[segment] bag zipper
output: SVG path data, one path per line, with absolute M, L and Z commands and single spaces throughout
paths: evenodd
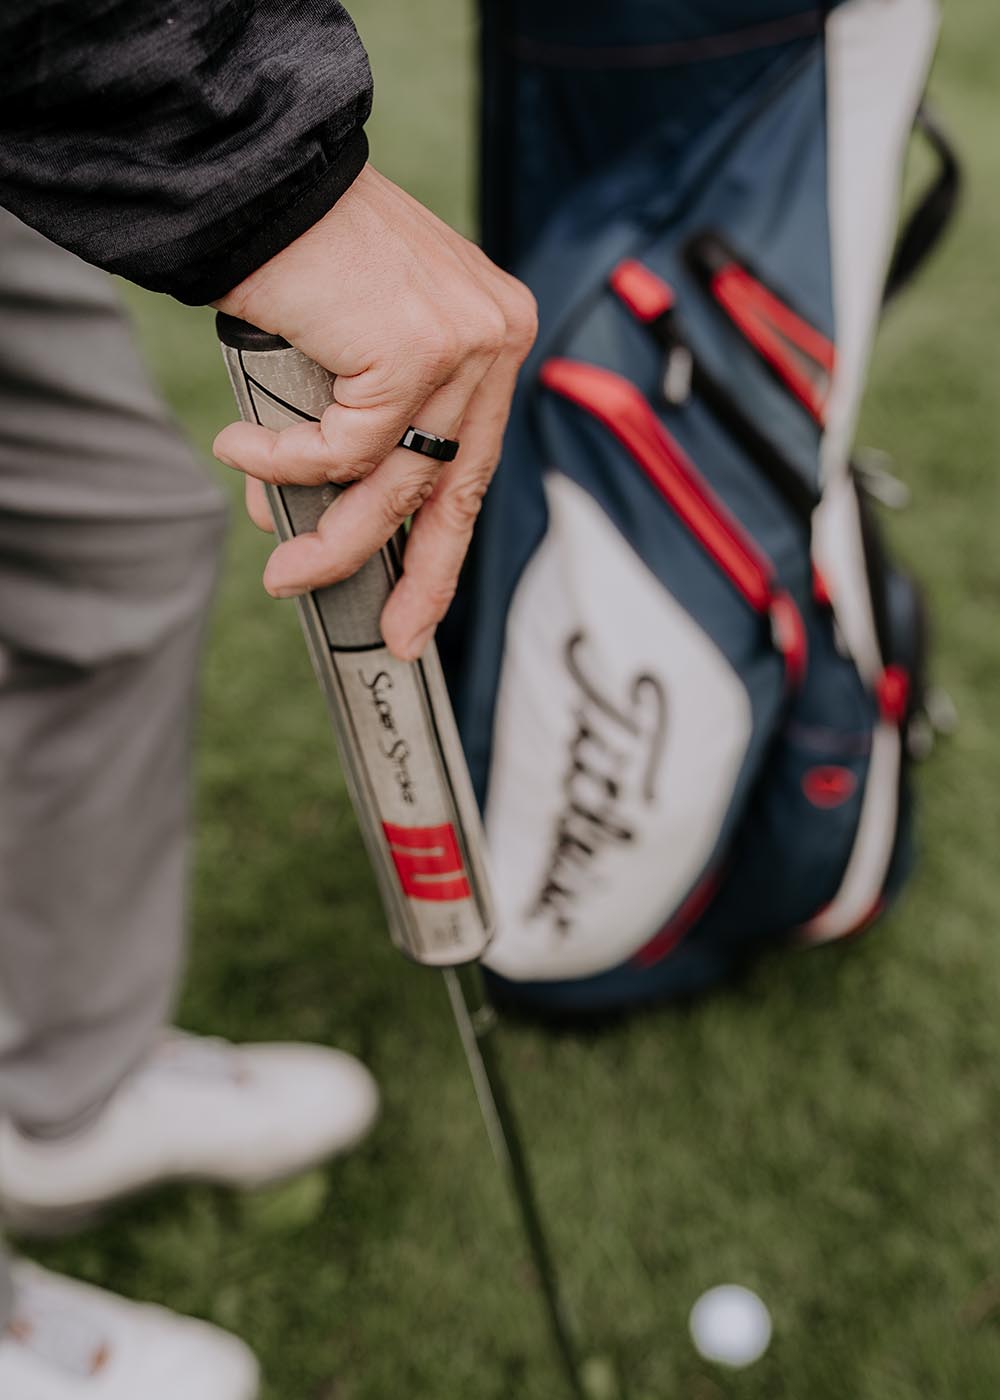
M 697 392 L 747 450 L 800 518 L 808 523 L 819 498 L 775 445 L 756 427 L 721 383 L 691 353 L 678 315 L 674 290 L 640 261 L 631 259 L 618 264 L 609 278 L 612 289 L 642 323 L 646 324 L 668 355 L 664 376 L 664 394 L 668 403 L 681 407 L 691 392 Z M 884 551 L 865 493 L 858 491 L 859 519 L 875 627 L 883 657 L 892 657 Z M 901 668 L 887 665 L 875 688 L 881 712 L 905 725 L 919 703 L 912 693 L 902 716 L 897 716 L 895 703 L 884 704 L 883 693 L 896 694 L 896 674 Z M 668 386 L 678 378 L 671 370 L 671 358 L 684 350 L 690 366 L 687 393 L 678 399 L 670 395 Z M 813 561 L 813 597 L 818 607 L 832 608 L 829 590 Z M 695 246 L 707 246 L 708 236 L 703 236 Z M 852 465 L 856 488 L 860 472 Z
M 631 258 L 617 265 L 609 279 L 612 290 L 648 329 L 664 350 L 666 359 L 662 388 L 669 405 L 680 408 L 694 392 L 703 400 L 726 429 L 753 459 L 758 468 L 785 501 L 807 533 L 811 531 L 812 514 L 821 499 L 799 471 L 742 409 L 730 392 L 693 354 L 677 311 L 674 290 L 640 261 Z
M 692 269 L 717 304 L 758 355 L 819 425 L 823 426 L 836 360 L 835 348 L 832 342 L 764 284 L 717 233 L 707 232 L 695 237 L 686 247 L 686 258 Z
M 624 377 L 596 365 L 564 358 L 551 358 L 543 364 L 539 380 L 545 388 L 570 401 L 601 423 L 622 445 L 751 608 L 769 620 L 774 645 L 785 661 L 787 682 L 796 687 L 804 677 L 807 658 L 807 639 L 801 616 L 792 596 L 778 583 L 773 566 L 707 484 L 673 437 L 669 434 L 639 389 Z

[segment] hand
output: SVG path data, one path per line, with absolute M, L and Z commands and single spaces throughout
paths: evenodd
M 264 572 L 264 585 L 273 596 L 291 596 L 347 577 L 383 545 L 409 515 L 414 517 L 405 552 L 404 573 L 384 608 L 381 631 L 391 651 L 405 660 L 419 656 L 449 606 L 482 500 L 499 457 L 518 369 L 533 343 L 536 327 L 535 302 L 527 289 L 370 165 L 324 218 L 215 304 L 220 309 L 286 339 L 336 375 L 335 399 L 318 424 L 300 424 L 278 432 L 242 422 L 225 427 L 214 443 L 217 457 L 248 475 L 248 510 L 257 525 L 271 526 L 261 483 L 358 483 L 321 517 L 316 532 L 277 545 Z M 446 465 L 396 446 L 409 425 L 462 442 L 456 461 Z

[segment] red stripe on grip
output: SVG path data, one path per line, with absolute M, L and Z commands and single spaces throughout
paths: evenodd
M 407 896 L 414 899 L 442 902 L 470 898 L 471 891 L 455 831 L 450 823 L 429 827 L 410 827 L 383 822 L 383 828 L 401 885 Z

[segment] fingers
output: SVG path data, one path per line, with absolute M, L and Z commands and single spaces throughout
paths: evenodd
M 475 391 L 503 348 L 507 325 L 492 299 L 482 297 L 463 336 L 440 328 L 408 342 L 406 352 L 386 357 L 378 366 L 335 378 L 334 399 L 318 423 L 301 422 L 278 431 L 246 422 L 230 424 L 216 437 L 213 450 L 220 461 L 259 479 L 277 484 L 348 484 L 370 475 L 395 448 L 411 423 L 428 431 L 440 432 L 425 415 L 432 413 L 436 422 L 458 426 Z
M 328 508 L 319 521 L 316 531 L 282 543 L 273 553 L 264 573 L 264 585 L 273 596 L 287 597 L 341 580 L 354 572 L 396 532 L 406 519 L 415 514 L 431 495 L 445 464 L 407 449 L 394 448 L 376 470 L 356 482 Z M 452 384 L 439 389 L 415 415 L 426 430 L 447 437 L 455 436 L 468 407 L 466 384 Z
M 321 431 L 337 464 L 338 479 L 354 480 L 369 475 L 395 448 L 410 425 L 451 436 L 461 423 L 474 392 L 504 348 L 505 324 L 492 300 L 483 298 L 463 333 L 438 329 L 434 339 L 425 331 L 423 341 L 396 347 L 386 366 L 337 379 L 334 386 L 335 400 L 322 416 Z
M 337 381 L 337 400 L 324 412 L 321 428 L 336 463 L 331 479 L 345 483 L 369 477 L 397 447 L 406 430 L 411 426 L 446 437 L 455 436 L 465 416 L 470 401 L 489 366 L 480 359 L 459 368 L 451 378 L 415 402 L 406 402 L 405 410 L 356 407 L 348 400 L 359 393 L 356 381 L 345 385 Z
M 284 429 L 280 432 L 254 424 L 241 422 L 228 425 L 218 434 L 213 445 L 213 453 L 221 462 L 263 482 L 286 484 L 320 485 L 330 480 L 328 473 L 332 467 L 329 449 L 316 423 L 302 423 Z
M 381 632 L 391 652 L 402 660 L 415 660 L 421 655 L 452 602 L 478 514 L 497 459 L 492 453 L 487 459 L 475 458 L 475 465 L 458 463 L 443 474 L 437 487 L 413 521 L 404 556 L 404 572 L 388 600 L 381 619 Z
M 403 660 L 415 660 L 426 647 L 454 597 L 463 563 L 482 502 L 499 459 L 515 381 L 523 355 L 523 345 L 501 359 L 476 392 L 461 430 L 462 448 L 454 463 L 440 475 L 437 485 L 413 521 L 404 556 L 404 572 L 382 613 L 381 630 L 389 649 Z
M 278 546 L 264 574 L 265 587 L 276 596 L 285 597 L 337 581 L 355 570 L 427 501 L 445 464 L 396 445 L 411 422 L 428 432 L 447 437 L 456 437 L 484 373 L 482 357 L 477 357 L 434 392 L 414 411 L 402 415 L 402 429 L 393 424 L 390 452 L 378 463 L 359 463 L 347 435 L 370 411 L 337 402 L 326 411 L 321 424 L 298 424 L 276 433 L 248 424 L 234 424 L 223 434 L 240 454 L 240 466 L 254 477 L 282 484 L 303 480 L 302 462 L 310 461 L 307 485 L 327 482 L 354 483 L 348 497 L 339 499 L 321 520 L 316 532 Z M 331 436 L 338 444 L 335 461 L 326 455 Z M 354 447 L 372 430 L 358 425 Z
M 320 518 L 316 530 L 283 542 L 273 552 L 264 571 L 263 585 L 274 597 L 290 597 L 343 580 L 362 566 L 430 496 L 442 465 L 402 449 L 390 454 L 377 473 L 353 485 L 333 502 Z
M 274 523 L 263 483 L 251 477 L 247 477 L 245 483 L 245 500 L 247 513 L 251 521 L 261 530 L 274 533 Z
M 464 394 L 447 385 L 429 400 L 416 416 L 421 427 L 445 436 L 459 436 L 463 446 L 450 466 L 399 448 L 390 453 L 378 470 L 352 485 L 324 514 L 314 532 L 283 543 L 273 552 L 264 574 L 265 587 L 273 596 L 286 597 L 339 581 L 354 572 L 394 534 L 407 517 L 414 517 L 404 558 L 404 573 L 382 613 L 382 633 L 392 653 L 408 661 L 421 655 L 452 600 L 480 506 L 499 457 L 517 373 L 534 337 L 533 303 L 528 305 L 509 347 L 480 382 L 467 405 L 459 428 L 455 425 Z

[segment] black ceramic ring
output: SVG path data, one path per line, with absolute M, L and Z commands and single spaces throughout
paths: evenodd
M 443 462 L 450 462 L 456 457 L 460 445 L 458 441 L 422 431 L 412 426 L 406 430 L 398 446 Z

